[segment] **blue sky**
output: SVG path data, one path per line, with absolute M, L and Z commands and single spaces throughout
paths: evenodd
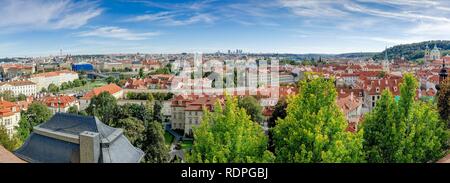
M 450 1 L 404 0 L 195 0 L 184 1 L 178 0 L 51 0 L 0 0 L 0 57 L 25 56 L 39 56 L 58 55 L 61 48 L 64 54 L 147 53 L 214 52 L 232 49 L 242 49 L 246 52 L 263 53 L 335 53 L 381 51 L 387 46 L 430 40 L 441 40 L 450 39 Z

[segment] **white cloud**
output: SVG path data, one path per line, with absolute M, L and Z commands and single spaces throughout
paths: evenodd
M 5 28 L 18 29 L 16 28 L 25 29 L 57 29 L 66 28 L 73 29 L 78 28 L 86 24 L 91 19 L 102 14 L 102 9 L 98 8 L 97 2 L 89 1 L 56 0 L 51 1 L 47 0 L 35 0 L 31 1 L 25 0 L 2 0 L 0 3 L 0 27 Z
M 101 27 L 88 31 L 86 31 L 78 33 L 77 36 L 82 37 L 96 37 L 111 38 L 130 41 L 144 40 L 156 36 L 160 35 L 160 33 L 158 32 L 150 32 L 136 33 L 124 28 L 114 27 Z
M 193 15 L 188 15 L 178 12 L 159 12 L 161 13 L 149 14 L 141 15 L 130 18 L 124 21 L 129 22 L 141 22 L 145 21 L 154 22 L 159 22 L 166 25 L 174 26 L 189 25 L 199 23 L 213 23 L 216 19 L 215 17 L 209 14 L 205 13 L 197 13 Z

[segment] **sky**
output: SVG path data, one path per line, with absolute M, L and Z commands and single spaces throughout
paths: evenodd
M 395 45 L 431 40 L 450 40 L 450 1 L 412 0 L 194 0 L 44 0 L 0 0 L 0 57 L 44 56 L 64 54 L 154 53 L 211 52 L 241 49 L 245 52 L 260 53 L 323 53 L 376 52 Z

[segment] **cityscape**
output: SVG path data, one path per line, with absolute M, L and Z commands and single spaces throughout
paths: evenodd
M 6 0 L 0 2 L 0 18 L 6 20 L 0 24 L 0 79 L 0 163 L 450 163 L 450 80 L 447 73 L 450 63 L 450 3 L 446 1 L 350 1 L 312 1 L 294 0 L 226 2 L 211 0 L 187 1 L 105 1 L 39 0 L 30 2 Z M 17 15 L 17 23 L 10 19 L 18 8 L 27 9 L 38 16 L 25 14 Z M 434 14 L 438 9 L 442 14 Z

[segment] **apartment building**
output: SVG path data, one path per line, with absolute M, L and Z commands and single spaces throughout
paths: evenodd
M 0 99 L 0 125 L 3 125 L 6 129 L 7 133 L 11 136 L 16 133 L 16 127 L 19 126 L 20 116 L 20 110 L 19 108 L 15 103 L 6 101 Z
M 74 81 L 74 80 L 79 78 L 78 73 L 71 71 L 65 70 L 61 70 L 63 71 L 58 71 L 43 73 L 31 75 L 30 79 L 29 80 L 37 84 L 37 90 L 39 91 L 43 89 L 44 88 L 48 88 L 49 84 L 54 84 L 58 86 L 65 82 Z
M 109 93 L 117 99 L 119 99 L 123 98 L 123 89 L 117 85 L 113 83 L 110 84 L 92 89 L 92 90 L 84 95 L 80 100 L 80 107 L 81 109 L 85 109 L 89 104 L 92 97 L 96 96 L 103 92 L 107 92 Z
M 203 95 L 205 96 L 187 95 L 178 95 L 173 98 L 171 108 L 172 106 L 172 114 L 171 119 L 172 125 L 172 129 L 180 130 L 184 130 L 184 135 L 191 136 L 193 127 L 198 126 L 201 122 L 203 115 L 203 109 L 212 111 L 217 100 L 223 103 L 224 100 L 223 97 L 213 96 Z
M 10 91 L 15 95 L 13 96 L 18 96 L 19 94 L 23 94 L 27 96 L 35 96 L 37 93 L 37 84 L 33 82 L 26 80 L 16 80 L 18 81 L 0 82 L 0 92 Z
M 80 107 L 79 101 L 74 97 L 72 96 L 63 95 L 59 95 L 61 96 L 47 96 L 40 99 L 41 102 L 45 104 L 48 108 L 48 109 L 52 111 L 53 114 L 60 112 L 66 113 L 70 110 L 68 109 L 73 106 L 77 108 L 78 110 Z

